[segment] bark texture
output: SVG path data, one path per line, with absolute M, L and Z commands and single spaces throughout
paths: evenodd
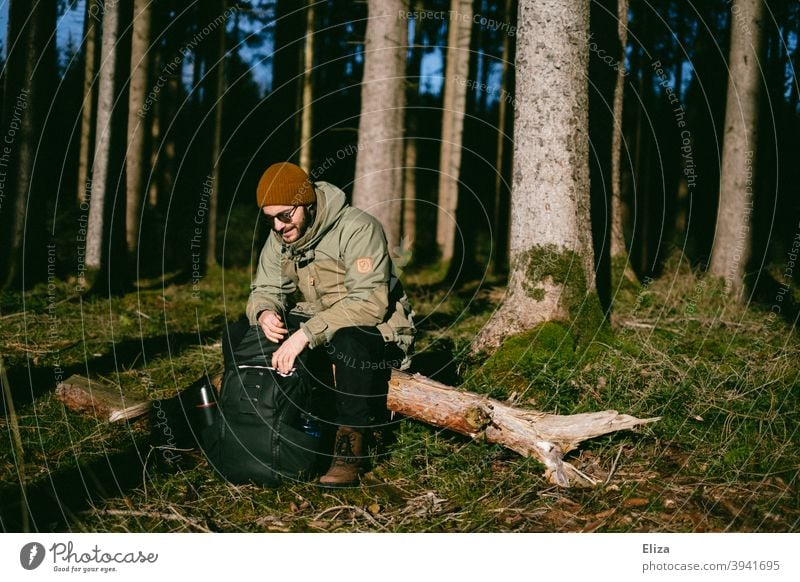
M 151 30 L 151 0 L 135 0 L 133 11 L 133 32 L 131 52 L 131 67 L 128 115 L 128 147 L 126 159 L 127 196 L 126 227 L 127 248 L 131 256 L 136 256 L 138 249 L 142 207 L 145 195 L 147 160 L 147 139 L 149 135 L 149 129 L 146 122 L 148 118 L 144 113 L 145 101 L 149 88 L 149 73 Z
M 419 110 L 420 104 L 419 93 L 423 47 L 421 21 L 419 17 L 415 22 L 414 29 L 414 37 L 411 43 L 407 68 L 407 93 L 404 150 L 403 205 L 402 240 L 405 246 L 412 254 L 417 236 L 416 230 L 417 190 L 417 138 L 419 130 Z M 423 9 L 420 0 L 415 0 L 411 5 L 411 10 L 418 15 Z
M 563 455 L 579 446 L 582 441 L 615 431 L 655 422 L 658 418 L 640 419 L 611 410 L 571 415 L 553 415 L 538 411 L 515 408 L 481 395 L 460 391 L 417 374 L 411 375 L 393 369 L 386 406 L 391 410 L 437 426 L 446 428 L 474 438 L 485 437 L 487 441 L 505 446 L 524 456 L 535 457 L 547 467 L 546 476 L 553 484 L 564 487 L 572 485 L 594 485 L 598 482 L 562 460 Z
M 409 248 L 413 248 L 414 241 L 416 238 L 416 196 L 417 142 L 416 137 L 412 135 L 406 138 L 405 145 L 404 175 L 403 192 L 403 214 L 402 235 L 403 245 Z M 412 121 L 408 126 L 408 132 L 416 132 L 416 122 Z
M 469 76 L 470 46 L 472 26 L 472 0 L 452 0 L 449 25 L 443 100 L 442 133 L 440 149 L 440 169 L 438 185 L 437 239 L 442 261 L 447 262 L 453 258 L 457 225 L 456 221 L 462 153 L 464 118 L 466 107 L 466 98 Z
M 407 0 L 370 0 L 368 4 L 368 20 L 366 32 L 364 69 L 361 97 L 362 101 L 358 132 L 359 140 L 352 200 L 354 205 L 378 218 L 386 233 L 390 251 L 399 248 L 400 236 L 404 148 L 403 143 L 403 128 L 405 101 L 405 74 L 408 20 L 400 16 L 407 11 Z
M 125 162 L 127 115 L 127 100 L 124 94 L 124 83 L 128 76 L 129 49 L 121 36 L 131 16 L 131 3 L 122 0 L 106 3 L 102 12 L 102 40 L 96 125 L 96 139 L 88 226 L 86 241 L 86 270 L 102 271 L 97 281 L 98 289 L 122 287 L 126 278 L 127 266 L 125 259 Z M 110 276 L 113 262 L 114 276 Z
M 519 4 L 516 59 L 516 108 L 515 113 L 509 286 L 503 302 L 473 342 L 474 351 L 497 346 L 506 336 L 527 330 L 544 321 L 573 318 L 581 312 L 595 315 L 600 310 L 595 291 L 591 237 L 588 154 L 588 43 L 589 1 L 569 2 L 565 0 L 521 0 Z
M 505 145 L 512 137 L 510 129 L 508 110 L 509 101 L 513 105 L 513 52 L 511 35 L 505 34 L 503 38 L 503 47 L 501 71 L 501 91 L 498 107 L 498 114 L 496 146 L 495 177 L 493 221 L 494 233 L 492 244 L 491 269 L 494 274 L 505 272 L 507 267 L 506 258 L 508 250 L 508 237 L 509 233 L 508 224 L 510 206 L 508 192 L 507 175 L 504 171 L 506 158 Z M 515 23 L 511 0 L 505 0 L 503 15 L 509 24 Z
M 753 206 L 755 159 L 758 143 L 758 122 L 764 43 L 763 0 L 734 0 L 731 10 L 731 44 L 729 56 L 729 71 L 718 214 L 709 272 L 714 276 L 724 278 L 726 287 L 738 300 L 743 297 L 746 270 L 751 251 L 751 227 Z
M 311 171 L 312 161 L 312 129 L 313 119 L 312 115 L 313 87 L 314 42 L 315 28 L 315 0 L 308 0 L 306 10 L 306 33 L 303 60 L 302 107 L 300 138 L 300 150 L 299 163 L 300 167 L 307 171 Z
M 631 267 L 624 236 L 624 219 L 622 195 L 621 160 L 623 132 L 623 112 L 625 69 L 625 58 L 627 41 L 628 21 L 628 0 L 617 0 L 618 33 L 621 49 L 619 60 L 613 106 L 612 150 L 611 163 L 611 233 L 610 246 L 612 273 L 612 285 L 618 285 L 621 275 L 632 282 L 637 282 L 637 278 Z
M 56 398 L 69 409 L 75 412 L 90 414 L 100 420 L 112 423 L 136 418 L 148 413 L 152 402 L 126 398 L 120 389 L 77 375 L 73 375 L 56 386 Z
M 222 147 L 223 117 L 223 106 L 226 89 L 225 78 L 225 23 L 216 27 L 212 40 L 214 48 L 213 58 L 209 66 L 210 85 L 213 92 L 211 99 L 211 104 L 213 108 L 213 130 L 211 156 L 211 193 L 209 203 L 206 252 L 205 261 L 206 267 L 211 267 L 217 263 L 217 238 L 218 210 L 220 194 L 220 174 Z M 217 15 L 222 15 L 226 9 L 227 0 L 216 0 Z
M 4 75 L 4 141 L 0 153 L 0 233 L 0 288 L 26 287 L 46 278 L 45 255 L 45 202 L 49 195 L 46 171 L 36 172 L 36 161 L 47 163 L 49 140 L 44 136 L 46 116 L 55 87 L 55 56 L 53 36 L 56 25 L 56 0 L 39 0 L 33 4 L 17 0 L 9 4 L 7 43 L 8 47 Z
M 93 123 L 96 109 L 96 72 L 99 55 L 99 24 L 97 18 L 99 11 L 99 0 L 86 0 L 86 6 L 84 16 L 84 70 L 83 93 L 84 98 L 81 113 L 81 136 L 78 167 L 77 197 L 79 204 L 85 202 L 90 185 L 87 181 L 90 175 L 89 168 L 90 158 L 94 141 L 94 127 Z

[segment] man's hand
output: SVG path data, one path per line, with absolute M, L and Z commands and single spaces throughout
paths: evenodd
M 294 366 L 295 359 L 305 348 L 308 345 L 309 341 L 304 331 L 301 329 L 294 333 L 273 353 L 272 360 L 272 366 L 276 368 L 281 374 L 288 374 Z
M 279 315 L 273 311 L 265 310 L 260 315 L 258 319 L 258 323 L 266 336 L 269 340 L 275 343 L 280 343 L 288 332 Z

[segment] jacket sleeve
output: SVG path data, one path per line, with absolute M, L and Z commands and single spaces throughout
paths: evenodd
M 344 285 L 348 294 L 329 308 L 319 312 L 311 318 L 302 326 L 310 341 L 310 347 L 316 347 L 330 340 L 339 329 L 355 326 L 375 326 L 384 321 L 388 311 L 388 289 L 391 270 L 391 262 L 383 229 L 379 222 L 366 214 L 367 219 L 345 227 L 340 248 L 345 267 L 345 276 Z
M 246 312 L 250 325 L 256 325 L 258 313 L 267 309 L 275 311 L 286 307 L 288 298 L 295 289 L 295 283 L 287 277 L 282 277 L 280 250 L 268 239 L 261 252 L 256 275 L 250 287 L 251 291 L 246 308 Z

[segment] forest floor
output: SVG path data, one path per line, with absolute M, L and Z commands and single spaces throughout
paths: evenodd
M 220 336 L 224 322 L 242 315 L 249 286 L 247 269 L 213 270 L 198 283 L 154 280 L 116 299 L 77 297 L 73 282 L 0 297 L 0 340 L 21 439 L 22 457 L 13 445 L 13 429 L 5 396 L 0 424 L 0 530 L 168 532 L 176 531 L 575 532 L 800 531 L 800 344 L 796 330 L 774 315 L 784 297 L 745 310 L 732 302 L 717 284 L 700 279 L 678 261 L 662 277 L 638 287 L 624 284 L 615 294 L 612 333 L 576 334 L 565 325 L 549 323 L 509 342 L 491 357 L 469 357 L 468 345 L 505 292 L 492 280 L 453 289 L 433 282 L 431 273 L 407 273 L 404 277 L 417 314 L 420 332 L 415 368 L 442 381 L 536 410 L 564 414 L 611 409 L 641 417 L 662 416 L 658 423 L 586 441 L 567 460 L 602 477 L 604 485 L 588 489 L 560 489 L 546 482 L 542 465 L 502 448 L 407 419 L 397 422 L 394 437 L 358 488 L 324 489 L 308 483 L 290 483 L 276 489 L 229 485 L 216 477 L 199 451 L 187 452 L 178 469 L 163 468 L 149 444 L 146 418 L 111 426 L 100 419 L 67 411 L 55 397 L 56 375 L 83 374 L 119 387 L 128 395 L 155 398 L 172 396 L 206 372 L 221 368 Z M 31 507 L 27 524 L 22 507 Z

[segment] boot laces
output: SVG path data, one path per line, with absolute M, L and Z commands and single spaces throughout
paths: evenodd
M 357 459 L 354 455 L 352 447 L 351 436 L 350 434 L 342 434 L 338 436 L 335 449 L 336 449 L 336 453 L 335 464 L 352 464 L 357 462 Z

